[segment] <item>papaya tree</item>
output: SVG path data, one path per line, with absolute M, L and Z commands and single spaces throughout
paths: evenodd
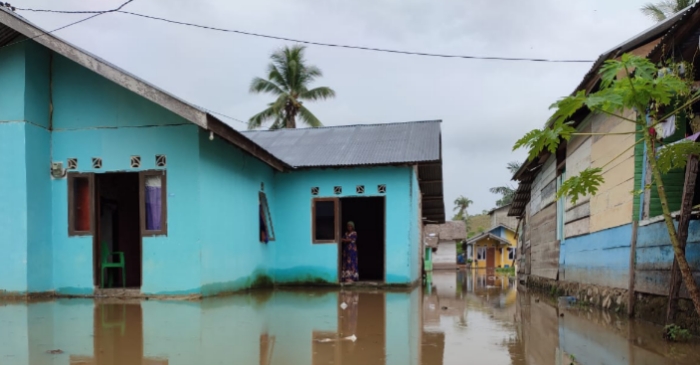
M 598 91 L 587 94 L 584 90 L 561 99 L 552 105 L 554 112 L 544 129 L 536 129 L 529 132 L 515 143 L 514 149 L 527 148 L 529 160 L 533 160 L 545 151 L 555 153 L 560 143 L 578 135 L 635 134 L 635 141 L 628 146 L 624 153 L 641 143 L 646 146 L 648 164 L 661 204 L 663 217 L 682 278 L 696 310 L 700 315 L 700 292 L 694 280 L 670 212 L 662 175 L 677 168 L 685 168 L 688 156 L 700 154 L 700 144 L 689 141 L 682 141 L 655 149 L 656 139 L 651 129 L 666 122 L 670 117 L 684 113 L 692 115 L 692 105 L 700 99 L 700 93 L 692 93 L 692 73 L 690 64 L 669 63 L 657 66 L 646 58 L 625 54 L 618 60 L 608 60 L 600 69 L 601 82 Z M 588 168 L 564 181 L 557 193 L 557 198 L 567 197 L 575 204 L 580 197 L 595 194 L 604 181 L 603 169 L 622 155 L 611 157 L 606 164 L 600 167 Z M 579 133 L 573 126 L 572 115 L 585 107 L 592 113 L 602 113 L 636 125 L 634 132 L 611 133 Z M 650 184 L 633 193 L 637 194 L 652 189 Z

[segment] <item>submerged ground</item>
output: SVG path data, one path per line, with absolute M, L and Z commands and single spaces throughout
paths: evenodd
M 253 365 L 320 364 L 368 365 L 375 364 L 414 364 L 437 365 L 476 363 L 493 365 L 506 364 L 548 365 L 563 364 L 699 364 L 698 342 L 670 344 L 660 340 L 661 328 L 642 322 L 628 321 L 624 317 L 585 308 L 558 308 L 533 294 L 517 293 L 515 278 L 479 272 L 435 271 L 431 285 L 408 292 L 317 290 L 284 290 L 262 291 L 194 302 L 180 301 L 136 301 L 132 302 L 70 299 L 21 304 L 0 302 L 0 364 L 130 365 L 221 364 Z

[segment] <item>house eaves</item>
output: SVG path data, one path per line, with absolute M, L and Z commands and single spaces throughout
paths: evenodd
M 492 239 L 502 244 L 506 245 L 510 245 L 511 243 L 507 240 L 498 236 L 494 235 L 491 233 L 484 233 L 482 234 L 474 237 L 468 240 L 467 240 L 466 244 L 469 245 L 473 244 L 484 239 L 492 240 Z
M 284 171 L 292 168 L 290 166 L 200 107 L 185 101 L 88 52 L 77 47 L 36 26 L 5 8 L 0 7 L 0 24 L 15 31 L 20 34 L 58 54 L 63 56 L 101 76 L 163 107 L 202 128 L 213 132 L 242 150 L 263 161 L 278 171 Z M 11 33 L 5 28 L 0 26 L 0 39 L 4 33 Z M 3 46 L 11 46 L 11 42 Z

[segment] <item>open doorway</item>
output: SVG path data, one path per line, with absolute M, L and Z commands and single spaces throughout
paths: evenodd
M 97 230 L 94 243 L 95 263 L 95 285 L 102 288 L 140 288 L 142 283 L 141 261 L 142 257 L 140 219 L 139 173 L 106 173 L 95 175 L 96 226 Z M 105 277 L 102 277 L 104 271 Z
M 342 229 L 344 230 L 348 221 L 354 221 L 357 233 L 358 267 L 359 281 L 385 281 L 385 199 L 382 197 L 363 197 L 361 198 L 341 198 L 341 205 Z M 342 256 L 342 249 L 339 254 Z

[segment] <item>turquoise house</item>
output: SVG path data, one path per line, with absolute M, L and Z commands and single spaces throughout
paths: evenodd
M 92 296 L 117 287 L 129 296 L 206 296 L 264 285 L 338 284 L 340 255 L 339 242 L 346 220 L 357 223 L 360 280 L 408 286 L 419 281 L 421 270 L 421 233 L 424 222 L 444 222 L 440 121 L 240 133 L 201 108 L 184 101 L 40 29 L 15 14 L 0 9 L 0 83 L 5 90 L 0 101 L 0 241 L 0 295 L 23 295 L 43 293 L 71 296 Z

